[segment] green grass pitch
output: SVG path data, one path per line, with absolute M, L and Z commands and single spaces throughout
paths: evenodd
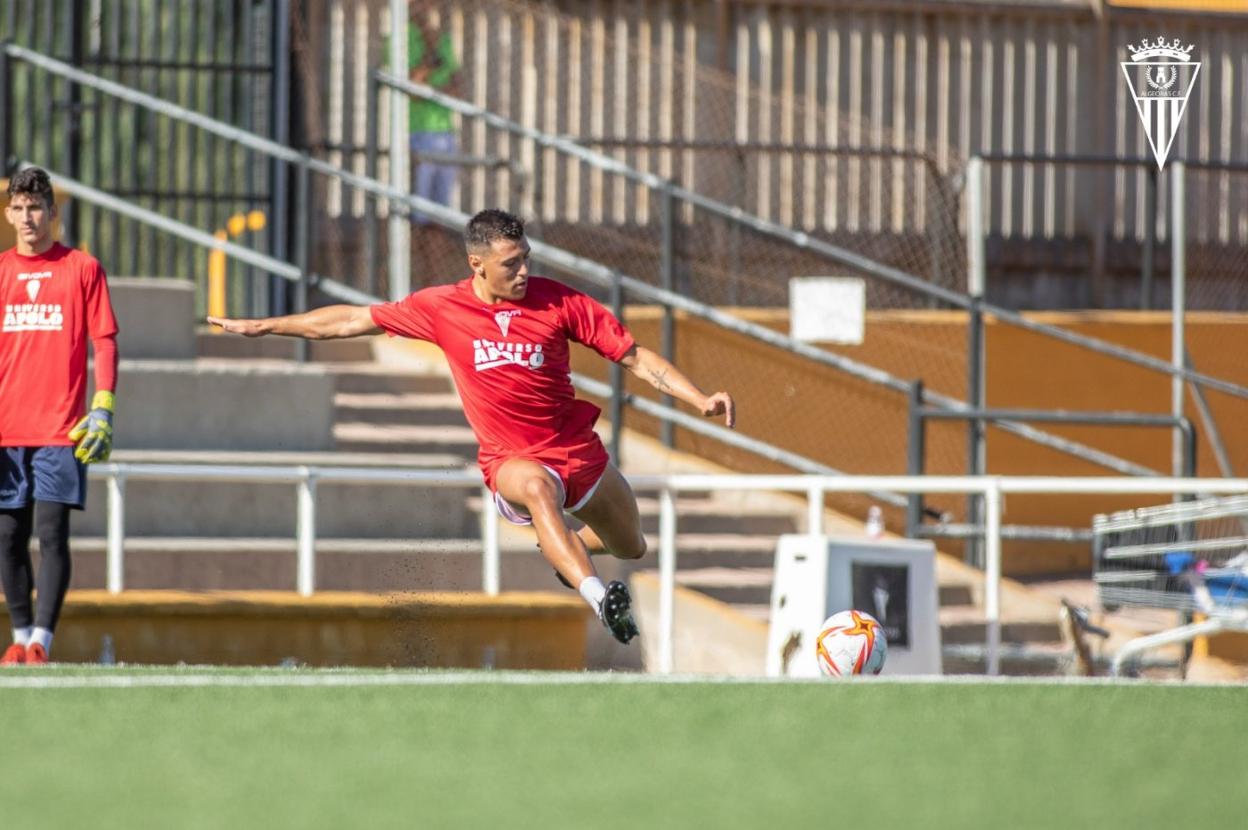
M 325 672 L 309 670 L 57 668 L 0 673 L 0 816 L 9 827 L 346 828 L 350 827 L 637 828 L 1244 827 L 1248 821 L 1242 790 L 1248 753 L 1248 688 L 1141 684 L 816 682 L 637 682 L 637 677 L 426 672 Z M 101 689 L 103 683 L 158 684 Z

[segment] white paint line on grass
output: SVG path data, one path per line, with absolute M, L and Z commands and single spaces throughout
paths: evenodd
M 0 689 L 115 689 L 138 688 L 272 687 L 291 688 L 480 685 L 542 686 L 622 684 L 727 685 L 839 684 L 845 682 L 818 678 L 801 679 L 704 675 L 657 675 L 638 673 L 588 672 L 438 671 L 391 671 L 258 669 L 253 673 L 212 673 L 213 667 L 189 667 L 181 671 L 130 674 L 128 668 L 76 666 L 30 673 L 23 668 L 0 672 Z M 1239 686 L 1248 689 L 1245 684 L 1172 680 L 1135 680 L 1098 677 L 991 677 L 972 675 L 889 677 L 855 678 L 848 682 L 893 685 L 1126 686 L 1180 686 L 1185 688 Z

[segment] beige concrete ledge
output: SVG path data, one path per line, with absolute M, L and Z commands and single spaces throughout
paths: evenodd
M 541 592 L 511 592 L 492 597 L 483 594 L 430 592 L 381 594 L 325 592 L 306 598 L 290 592 L 268 591 L 228 592 L 129 591 L 115 596 L 103 591 L 76 591 L 68 596 L 56 636 L 52 657 L 59 662 L 97 662 L 107 635 L 111 640 L 117 661 L 142 664 L 276 665 L 288 661 L 317 666 L 492 667 L 514 669 L 583 670 L 589 612 L 579 597 Z

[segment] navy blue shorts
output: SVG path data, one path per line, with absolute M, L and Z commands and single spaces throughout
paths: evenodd
M 4 447 L 0 453 L 0 509 L 13 509 L 27 506 L 33 501 L 59 502 L 80 509 L 85 504 L 87 475 L 85 466 L 74 458 L 74 446 L 47 446 L 43 447 Z

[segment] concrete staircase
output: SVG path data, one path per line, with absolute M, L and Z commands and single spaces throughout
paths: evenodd
M 200 330 L 195 334 L 191 286 L 170 281 L 111 281 L 123 328 L 116 460 L 135 462 L 475 468 L 476 445 L 441 359 L 427 352 L 415 354 L 384 338 L 310 343 L 310 363 L 294 363 L 296 341 L 282 338 L 251 339 Z M 294 589 L 295 580 L 295 488 L 288 484 L 130 481 L 127 488 L 125 585 L 129 588 L 226 589 Z M 336 590 L 479 590 L 481 585 L 480 521 L 483 502 L 479 486 L 464 490 L 320 484 L 317 493 L 317 587 Z M 682 496 L 678 501 L 678 583 L 757 625 L 766 624 L 776 536 L 803 530 L 805 502 L 778 495 L 719 493 Z M 984 635 L 978 574 L 943 556 L 938 569 L 946 672 L 982 672 Z M 1006 606 L 1006 672 L 1050 672 L 1063 658 L 1053 603 Z M 104 587 L 104 487 L 94 484 L 85 514 L 74 518 L 74 588 Z M 503 525 L 501 577 L 503 590 L 562 590 L 535 548 L 531 531 Z M 648 439 L 625 433 L 624 471 L 638 473 L 714 470 L 710 462 L 673 455 Z M 641 667 L 639 649 L 624 649 L 598 630 L 591 634 L 590 661 L 595 667 Z M 658 501 L 655 493 L 637 493 L 651 552 L 658 549 Z M 624 578 L 654 566 L 653 552 L 639 563 L 598 559 L 604 578 Z M 824 519 L 829 532 L 860 533 L 860 524 L 830 512 Z

